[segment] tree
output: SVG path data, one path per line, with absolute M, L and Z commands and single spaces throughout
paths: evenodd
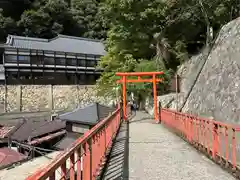
M 153 91 L 153 88 L 152 83 L 138 83 L 134 84 L 129 84 L 128 86 L 128 90 L 129 92 L 133 92 L 136 97 L 137 97 L 138 105 L 140 108 L 141 110 L 144 105 L 146 98 L 147 97 L 151 95 Z M 157 63 L 159 62 L 146 60 L 141 60 L 136 66 L 134 69 L 135 72 L 148 72 L 161 71 L 158 68 Z M 151 76 L 147 76 L 145 77 L 141 77 L 144 78 L 152 78 Z M 164 85 L 159 83 L 160 87 L 161 86 Z M 137 78 L 136 76 L 135 78 Z
M 167 39 L 163 37 L 162 37 L 161 33 L 155 33 L 154 35 L 155 45 L 153 45 L 156 49 L 156 56 L 155 58 L 156 62 L 156 66 L 160 68 L 160 67 L 164 67 L 164 69 L 167 69 L 169 67 L 170 55 L 170 46 Z
M 49 38 L 53 36 L 51 29 L 52 24 L 51 23 L 51 18 L 48 13 L 47 13 L 42 10 L 37 11 L 33 10 L 28 10 L 30 11 L 26 11 L 22 14 L 21 19 L 18 23 L 19 26 L 22 30 L 22 34 L 26 36 L 35 37 L 40 37 Z M 58 31 L 61 32 L 61 31 L 62 30 Z
M 3 11 L 2 12 L 3 16 L 8 17 L 10 17 L 16 21 L 20 19 L 21 15 L 26 9 L 30 8 L 31 4 L 31 0 L 1 0 L 0 3 L 0 7 Z
M 36 9 L 27 10 L 22 14 L 21 19 L 18 23 L 19 27 L 21 28 L 24 35 L 29 36 L 36 37 L 51 38 L 55 36 L 60 33 L 62 33 L 68 35 L 72 35 L 79 34 L 77 30 L 79 29 L 76 26 L 76 22 L 73 18 L 72 13 L 68 7 L 68 4 L 63 0 L 52 0 L 50 1 L 42 1 L 40 5 L 35 5 L 36 7 L 40 6 L 40 8 Z
M 124 72 L 128 72 L 135 71 L 139 63 L 144 59 L 151 60 L 155 55 L 155 51 L 150 46 L 153 40 L 153 35 L 158 32 L 161 32 L 164 19 L 162 15 L 161 9 L 163 4 L 159 1 L 155 0 L 134 0 L 130 1 L 124 0 L 119 1 L 117 0 L 107 0 L 102 4 L 101 10 L 103 21 L 109 23 L 110 28 L 107 35 L 106 45 L 108 53 L 101 61 L 99 65 L 104 71 L 104 72 L 98 82 L 98 84 L 101 88 L 100 89 L 105 92 L 110 90 L 115 86 L 115 82 L 116 78 L 114 75 L 116 71 Z M 157 69 L 152 69 L 153 71 Z
M 15 33 L 17 30 L 16 24 L 14 20 L 10 17 L 4 17 L 2 13 L 3 11 L 4 10 L 0 9 L 0 42 L 4 42 L 7 35 L 10 34 L 15 34 Z
M 107 27 L 105 28 L 103 27 L 99 13 L 100 5 L 99 1 L 97 0 L 72 0 L 71 4 L 71 8 L 73 12 L 74 18 L 81 29 L 82 30 L 81 34 L 83 34 L 83 36 L 88 38 L 105 39 L 106 37 L 106 33 Z
M 201 48 L 211 45 L 212 41 L 222 26 L 240 15 L 240 5 L 239 0 L 171 0 L 164 1 L 160 0 L 8 0 L 0 1 L 0 7 L 4 8 L 0 12 L 0 40 L 4 41 L 7 34 L 14 34 L 37 37 L 51 38 L 60 33 L 68 35 L 101 39 L 106 40 L 105 42 L 107 53 L 102 59 L 98 66 L 104 70 L 104 72 L 98 82 L 98 84 L 104 92 L 116 86 L 114 73 L 118 71 L 130 72 L 131 71 L 138 71 L 142 68 L 149 69 L 155 63 L 153 70 L 162 70 L 167 73 L 172 70 L 176 71 L 178 65 L 189 59 L 193 53 L 198 53 Z

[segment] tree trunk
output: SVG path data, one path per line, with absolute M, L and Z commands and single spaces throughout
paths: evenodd
M 139 103 L 139 110 L 145 110 L 145 99 L 142 99 Z

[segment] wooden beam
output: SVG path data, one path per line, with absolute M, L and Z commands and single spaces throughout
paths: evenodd
M 165 73 L 163 72 L 118 72 L 117 71 L 116 76 L 147 76 L 158 75 L 162 75 Z
M 128 79 L 127 78 L 126 83 L 144 83 L 144 82 L 148 83 L 152 83 L 153 81 L 153 79 Z M 156 79 L 156 82 L 163 82 L 163 79 Z M 121 80 L 117 80 L 118 85 L 119 83 L 123 83 L 123 82 L 122 78 Z

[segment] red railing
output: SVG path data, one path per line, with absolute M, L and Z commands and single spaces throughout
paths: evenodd
M 160 118 L 163 123 L 167 126 L 174 130 L 175 132 L 179 134 L 190 143 L 196 146 L 201 150 L 205 151 L 211 158 L 219 163 L 227 165 L 231 165 L 231 167 L 234 171 L 240 164 L 240 126 L 228 124 L 209 119 L 202 118 L 198 117 L 188 114 L 182 113 L 167 109 L 162 108 L 160 112 Z
M 52 180 L 59 179 L 64 180 L 70 178 L 70 180 L 75 180 L 73 179 L 82 180 L 93 180 L 99 175 L 101 166 L 102 167 L 105 162 L 106 152 L 110 149 L 113 140 L 121 123 L 121 110 L 119 107 L 118 109 L 87 132 L 80 138 L 73 143 L 72 146 L 58 156 L 49 164 L 32 175 L 27 178 L 27 180 L 43 180 L 47 179 Z

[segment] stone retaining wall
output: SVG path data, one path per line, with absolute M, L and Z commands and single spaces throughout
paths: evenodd
M 240 123 L 240 63 L 239 59 L 240 55 L 240 17 L 222 27 L 218 37 L 208 58 L 204 67 L 184 107 L 183 108 L 183 112 L 191 112 L 197 115 L 213 116 L 215 120 L 222 121 L 230 123 Z
M 95 86 L 91 86 L 71 85 L 66 86 L 36 85 L 20 85 L 22 86 L 8 85 L 6 88 L 3 84 L 0 88 L 0 112 L 17 112 L 21 111 L 25 112 L 40 111 L 47 111 L 52 110 L 59 111 L 69 109 L 75 109 L 78 105 L 83 106 L 90 103 L 95 102 L 99 102 L 108 105 L 111 99 L 104 97 L 97 97 L 96 94 Z

